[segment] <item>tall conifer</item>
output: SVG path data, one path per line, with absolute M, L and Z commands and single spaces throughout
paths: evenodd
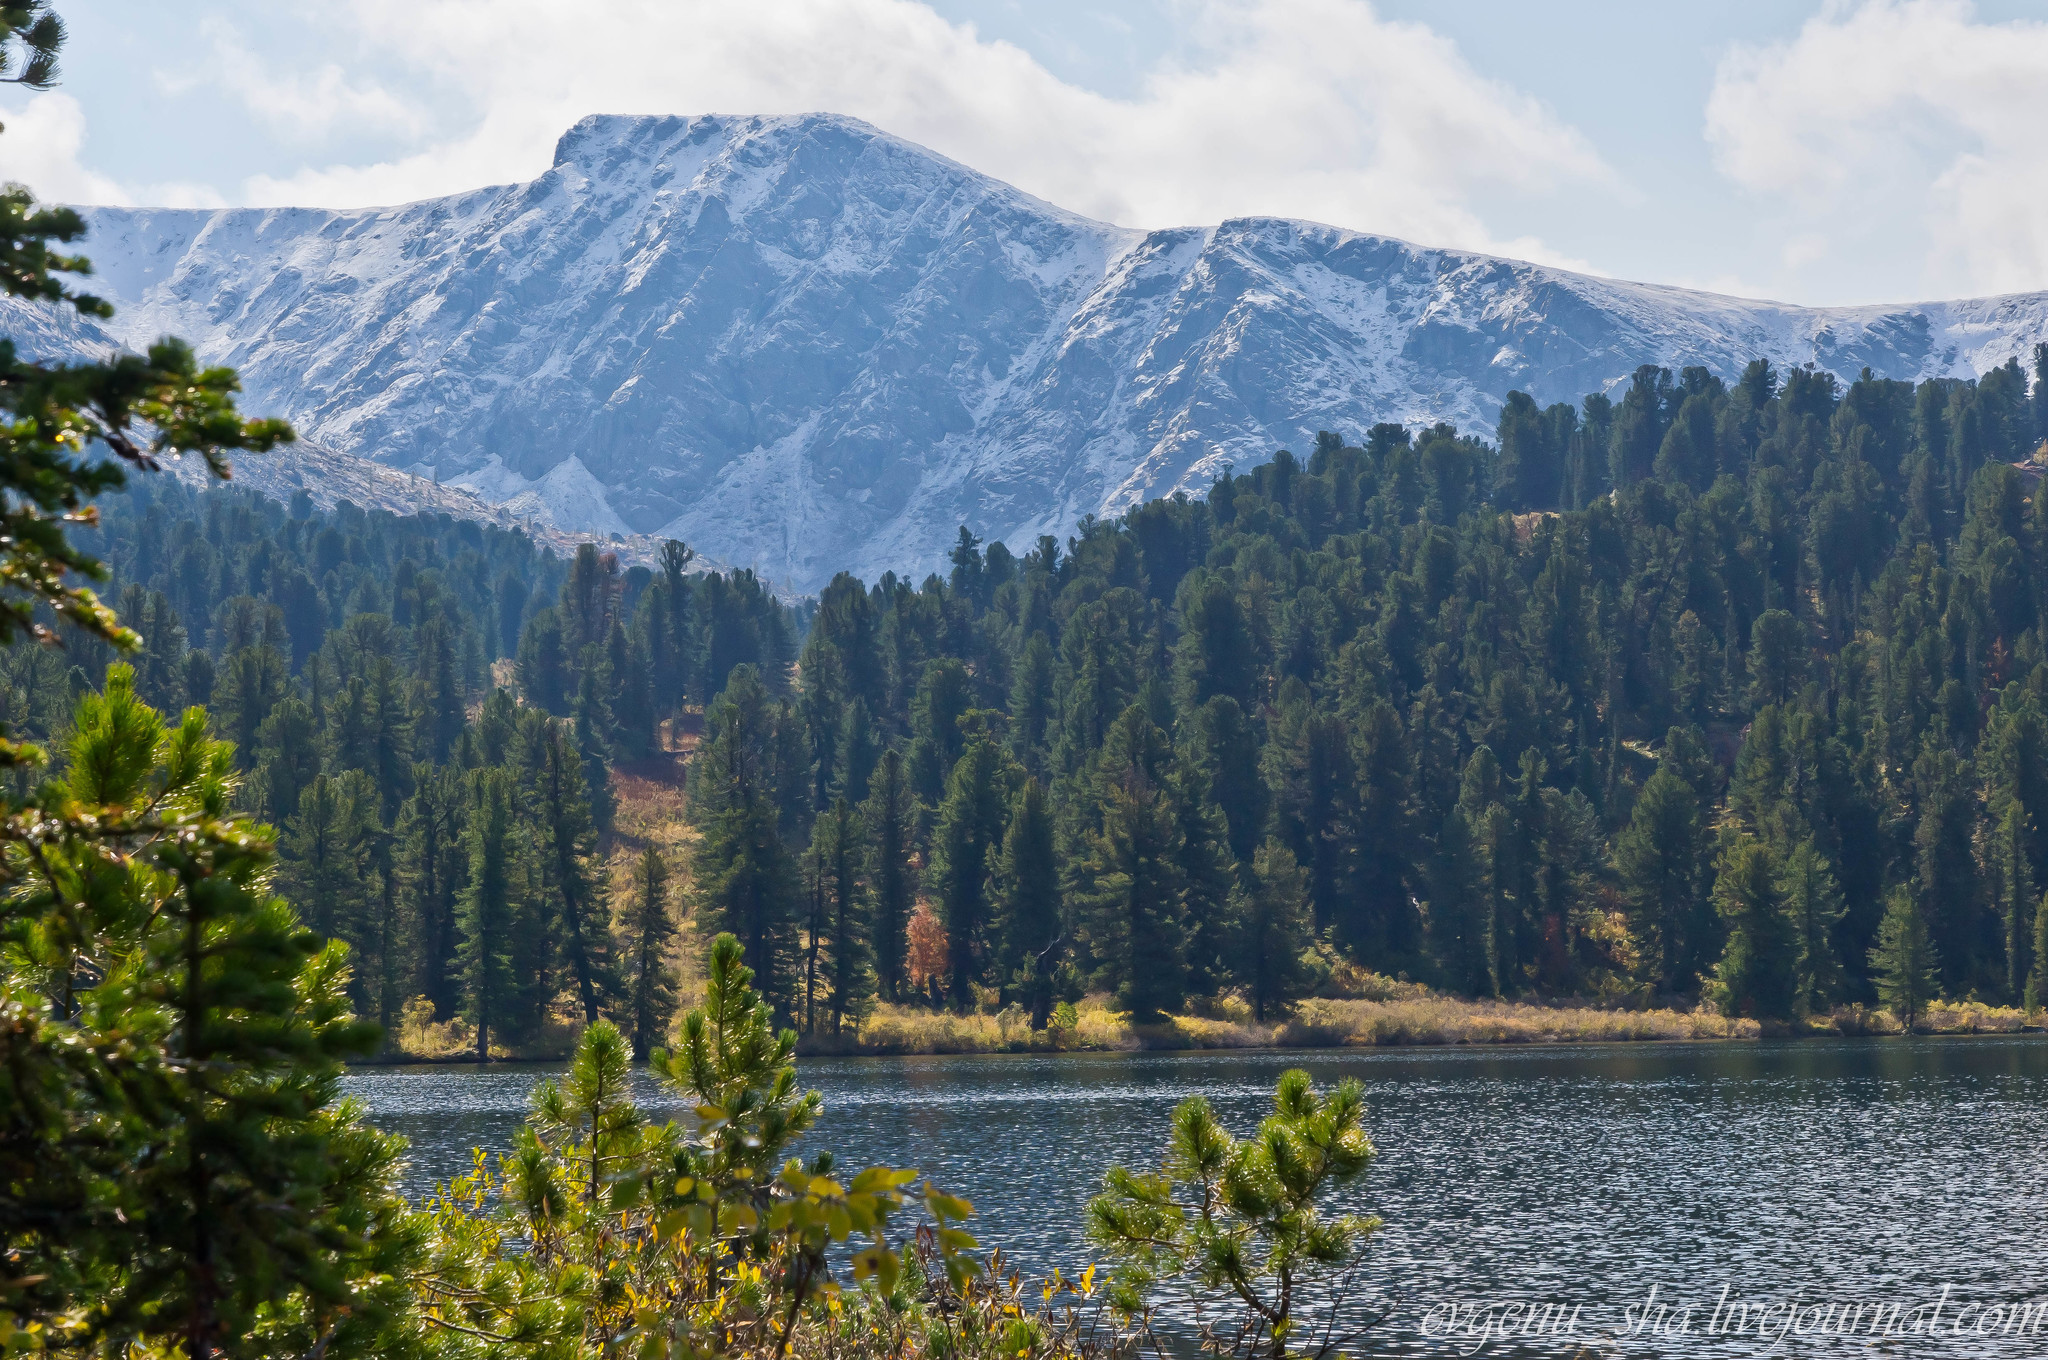
M 635 864 L 633 891 L 621 922 L 627 943 L 626 968 L 627 1007 L 634 1057 L 644 1061 L 652 1050 L 663 1045 L 676 1004 L 675 975 L 666 955 L 675 930 L 668 903 L 668 869 L 655 847 L 649 843 Z

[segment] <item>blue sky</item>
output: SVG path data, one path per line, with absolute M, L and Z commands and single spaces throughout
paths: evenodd
M 1074 210 L 1142 227 L 1267 212 L 1643 279 L 1807 302 L 1852 303 L 2048 288 L 2048 8 L 2005 0 L 1719 0 L 1713 4 L 1379 0 L 588 0 L 186 0 L 69 0 L 73 39 L 61 92 L 1 96 L 0 170 L 52 196 L 82 201 L 355 205 L 420 197 L 538 173 L 558 132 L 583 112 L 843 112 L 862 117 Z

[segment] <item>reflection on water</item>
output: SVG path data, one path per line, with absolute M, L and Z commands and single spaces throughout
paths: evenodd
M 1880 1352 L 2031 1358 L 2048 1355 L 2048 1312 L 2030 1338 L 1978 1334 L 1983 1304 L 2048 1299 L 2048 1040 L 2020 1038 L 1810 1041 L 1755 1044 L 806 1060 L 799 1071 L 827 1100 L 817 1140 L 853 1163 L 916 1165 L 976 1205 L 975 1232 L 1031 1272 L 1087 1263 L 1080 1209 L 1110 1161 L 1156 1162 L 1172 1104 L 1201 1093 L 1237 1133 L 1255 1124 L 1282 1069 L 1301 1065 L 1321 1084 L 1349 1074 L 1365 1082 L 1379 1160 L 1348 1207 L 1380 1214 L 1388 1224 L 1369 1257 L 1364 1294 L 1400 1303 L 1369 1352 L 1451 1355 L 1471 1348 L 1425 1339 L 1448 1303 L 1548 1299 L 1583 1305 L 1577 1337 L 1610 1354 L 1871 1354 L 1868 1345 L 1788 1335 L 1774 1348 L 1754 1332 L 1783 1326 L 1783 1302 L 1893 1304 L 1947 1303 L 1930 1320 L 1943 1334 L 1878 1347 Z M 467 1168 L 471 1146 L 503 1147 L 544 1067 L 363 1069 L 347 1081 L 380 1124 L 412 1137 L 415 1189 Z M 1654 1285 L 1660 1301 L 1697 1304 L 1692 1333 L 1662 1342 L 1612 1337 Z M 1705 1333 L 1723 1289 L 1752 1307 L 1745 1335 Z M 1493 1341 L 1484 1354 L 1568 1355 L 1564 1342 L 1512 1346 Z M 1759 1324 L 1767 1300 L 1782 1306 Z

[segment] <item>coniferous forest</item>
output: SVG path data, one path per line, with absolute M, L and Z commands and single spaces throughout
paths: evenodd
M 2040 354 L 1970 382 L 1902 383 L 1753 364 L 1731 385 L 1700 369 L 1641 369 L 1619 398 L 1543 408 L 1513 393 L 1490 443 L 1444 426 L 1321 436 L 1316 447 L 1018 553 L 961 531 L 944 578 L 834 581 L 816 602 L 782 603 L 751 572 L 702 571 L 679 543 L 636 565 L 590 544 L 565 563 L 496 527 L 189 491 L 159 479 L 105 504 L 103 529 L 82 539 L 113 567 L 118 615 L 138 632 L 135 691 L 165 713 L 201 703 L 234 748 L 245 809 L 279 828 L 279 885 L 312 926 L 350 943 L 356 1008 L 391 1032 L 408 1004 L 471 1023 L 478 1051 L 529 1041 L 550 1014 L 619 1020 L 641 1052 L 666 1041 L 677 928 L 733 932 L 778 1014 L 805 1033 L 852 1034 L 878 1001 L 968 1010 L 1018 1006 L 1042 1029 L 1058 1003 L 1101 992 L 1142 1022 L 1234 992 L 1263 1020 L 1348 965 L 1474 997 L 1592 997 L 1616 1005 L 1704 998 L 1727 1014 L 1786 1021 L 1856 1001 L 1919 1009 L 1938 995 L 2033 1007 L 2043 994 L 2048 876 L 2048 522 L 2032 509 L 2048 403 Z M 613 815 L 612 770 L 687 747 L 689 862 L 648 854 L 616 891 L 598 850 Z M 53 733 L 112 653 L 83 637 L 62 652 L 18 644 L 8 655 L 7 721 L 32 736 Z
M 181 341 L 32 358 L 0 338 L 0 1355 L 156 1360 L 1137 1360 L 1203 1350 L 1238 1360 L 1330 1360 L 1396 1315 L 1405 1285 L 1504 1291 L 1464 1310 L 1473 1342 L 1569 1333 L 1556 1283 L 1635 1255 L 1661 1270 L 1705 1259 L 1671 1225 L 1713 1197 L 1755 1198 L 1680 1141 L 1626 1142 L 1651 1124 L 1762 1128 L 1734 1162 L 1798 1193 L 1747 1223 L 1715 1209 L 1711 1232 L 1782 1258 L 1832 1255 L 1862 1282 L 1870 1229 L 1816 1223 L 1956 1174 L 1916 1153 L 1861 1202 L 1868 1142 L 1985 1146 L 1960 1219 L 1932 1196 L 1890 1280 L 1936 1279 L 1955 1334 L 2040 1336 L 2048 1306 L 2025 1281 L 1945 1283 L 1956 1245 L 2025 1266 L 2024 1201 L 2033 1039 L 1993 1042 L 1942 1071 L 1946 1042 L 1865 1051 L 1829 1079 L 1787 1048 L 1665 1050 L 1626 1077 L 1640 1091 L 1700 1078 L 1798 1092 L 1794 1121 L 1651 1119 L 1599 1056 L 1523 1085 L 1599 1088 L 1524 1119 L 1475 1118 L 1468 1081 L 1398 1129 L 1464 1183 L 1413 1175 L 1389 1201 L 1422 1230 L 1379 1264 L 1364 1081 L 1286 1069 L 1251 1136 L 1234 1135 L 1203 1093 L 1177 1099 L 1151 1167 L 1109 1163 L 1107 1149 L 1184 1081 L 1132 1083 L 1076 1134 L 1047 1076 L 880 1081 L 881 1064 L 849 1064 L 891 1140 L 956 1100 L 979 1127 L 926 1169 L 844 1166 L 819 1141 L 823 1097 L 798 1085 L 798 1047 L 845 1052 L 883 1023 L 980 1024 L 1011 1049 L 1185 1043 L 1383 1042 L 1314 1018 L 1394 997 L 1480 1016 L 1674 1017 L 1691 1034 L 2039 1027 L 2048 972 L 2048 344 L 1974 380 L 1908 383 L 1751 363 L 1738 377 L 1650 366 L 1574 407 L 1510 393 L 1491 433 L 1377 424 L 1019 550 L 960 529 L 943 575 L 836 580 L 811 600 L 667 542 L 585 543 L 559 556 L 526 532 L 219 485 L 297 436 Z M 526 1116 L 454 1167 L 378 1126 L 374 1083 L 472 1075 L 348 1071 L 378 1057 L 564 1057 L 527 1085 Z M 0 310 L 42 341 L 112 313 L 86 286 L 85 217 L 0 185 Z M 1098 1260 L 1034 1281 L 967 1231 L 974 1205 L 933 1183 L 959 1174 L 1038 1226 L 1071 1212 Z M 1447 1274 L 1427 1260 L 1511 1193 L 1545 1250 L 1575 1237 L 1577 1267 L 1496 1274 Z M 51 89 L 66 31 L 48 0 L 0 0 L 0 84 Z M 1798 1289 L 1754 1306 L 1797 1335 L 1860 1335 L 1867 1306 Z M 1560 1193 L 1530 1183 L 1563 1136 L 1617 1137 L 1627 1165 L 1586 1163 Z M 1399 1350 L 1442 1350 L 1461 1303 L 1427 1295 Z M 1939 1335 L 1891 1298 L 1867 1335 Z M 1858 1122 L 1849 1145 L 1806 1136 L 1832 1108 Z M 1226 1115 L 1246 1112 L 1242 1068 L 1217 1082 Z M 1613 1226 L 1614 1193 L 1666 1241 Z M 205 465 L 204 492 L 165 474 L 172 458 Z M 1375 1101 L 1439 1082 L 1376 1076 Z

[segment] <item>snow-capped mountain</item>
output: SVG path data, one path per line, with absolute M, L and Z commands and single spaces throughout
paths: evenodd
M 961 524 L 1016 545 L 1179 487 L 1198 491 L 1225 462 L 1247 466 L 1330 428 L 1354 435 L 1381 419 L 1490 428 L 1505 393 L 1520 387 L 1546 403 L 1613 386 L 1641 363 L 1703 363 L 1731 377 L 1751 357 L 1905 377 L 1975 374 L 2048 338 L 2048 293 L 1901 307 L 1810 309 L 1616 281 L 1283 219 L 1236 219 L 1211 227 L 1134 231 L 1079 217 L 861 122 L 811 117 L 589 117 L 562 136 L 551 169 L 533 181 L 379 210 L 90 210 L 96 288 L 118 306 L 112 332 L 130 345 L 170 331 L 243 372 L 249 410 L 285 414 L 317 443 L 439 480 L 567 530 L 671 535 L 793 588 L 816 588 L 838 570 L 930 569 Z

